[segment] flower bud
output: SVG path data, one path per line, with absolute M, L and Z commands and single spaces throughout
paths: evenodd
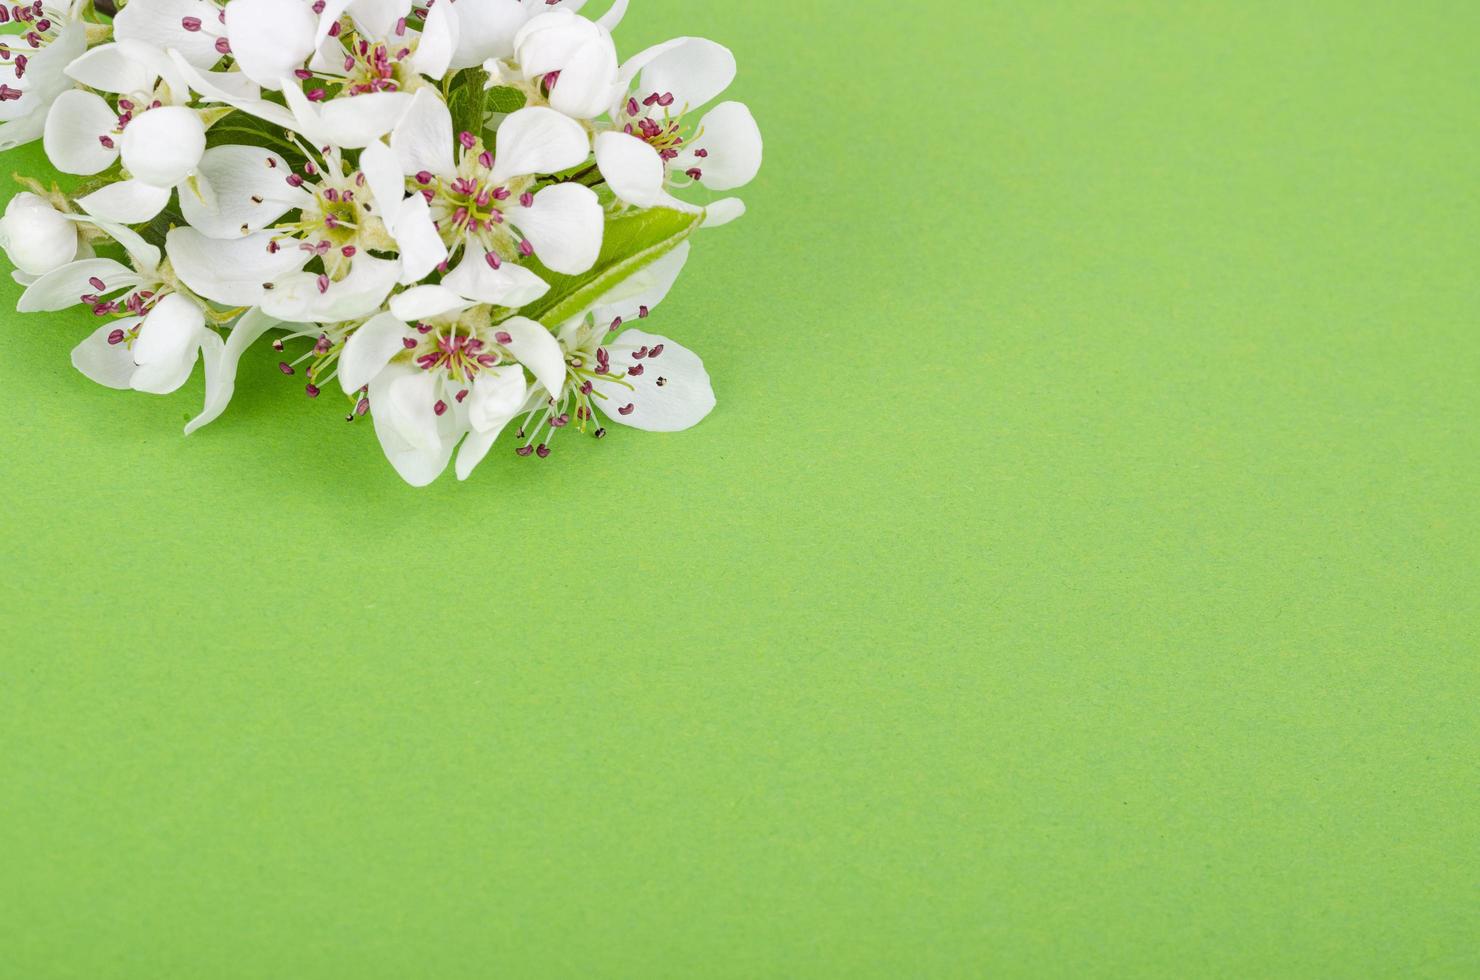
M 547 88 L 549 105 L 579 120 L 593 118 L 609 108 L 617 93 L 618 67 L 615 47 L 609 32 L 598 24 L 563 9 L 533 17 L 516 36 L 516 58 L 528 77 L 541 76 Z
M 34 193 L 20 192 L 11 199 L 0 222 L 0 245 L 17 269 L 32 276 L 44 275 L 74 260 L 78 249 L 78 232 L 75 224 L 63 216 L 48 202 Z

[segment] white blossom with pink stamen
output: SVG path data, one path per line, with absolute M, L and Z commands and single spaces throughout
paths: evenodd
M 0 150 L 10 149 L 40 138 L 51 108 L 58 96 L 72 87 L 74 82 L 66 76 L 66 67 L 87 50 L 90 28 L 77 17 L 82 0 L 59 3 L 37 0 L 28 4 L 0 5 L 0 24 L 13 25 L 13 33 L 0 34 Z
M 40 137 L 50 163 L 77 186 L 68 192 L 28 177 L 0 218 L 0 245 L 15 267 L 21 313 L 85 307 L 97 323 L 71 350 L 74 367 L 103 386 L 162 395 L 178 391 L 203 364 L 206 401 L 187 434 L 219 417 L 233 396 L 243 352 L 273 330 L 280 376 L 297 379 L 310 399 L 344 394 L 347 422 L 369 416 L 390 465 L 408 484 L 426 486 L 450 467 L 466 481 L 501 441 L 519 458 L 546 459 L 579 432 L 601 439 L 611 426 L 670 433 L 697 425 L 716 407 L 710 377 L 697 354 L 649 325 L 686 264 L 697 227 L 731 221 L 745 210 L 736 198 L 711 198 L 749 183 L 760 166 L 762 139 L 748 108 L 717 100 L 736 75 L 730 51 L 707 40 L 680 37 L 621 62 L 612 34 L 629 8 L 616 0 L 596 19 L 582 16 L 580 0 L 130 0 L 112 17 L 112 1 L 40 3 L 0 8 L 0 21 L 21 22 L 20 33 L 0 42 L 0 148 Z

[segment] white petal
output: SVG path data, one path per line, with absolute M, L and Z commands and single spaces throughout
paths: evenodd
M 157 394 L 167 394 L 176 390 L 187 380 L 199 356 L 205 315 L 197 304 L 183 296 L 172 293 L 159 300 L 142 321 L 138 337 L 132 348 L 133 359 L 138 367 L 131 380 L 131 386 L 136 390 Z
M 718 191 L 732 190 L 748 184 L 758 173 L 763 157 L 763 141 L 757 124 L 748 108 L 741 102 L 724 102 L 702 117 L 699 126 L 702 134 L 675 162 L 675 169 L 684 171 L 696 166 L 702 173 L 701 183 L 707 188 Z M 706 157 L 694 156 L 697 150 L 706 151 Z
M 391 233 L 395 233 L 394 220 L 406 194 L 404 173 L 394 152 L 382 141 L 377 140 L 370 143 L 361 154 L 360 171 L 364 174 L 371 193 L 374 208 Z
M 414 336 L 401 318 L 391 313 L 381 313 L 365 322 L 349 336 L 339 360 L 338 377 L 345 394 L 353 394 L 368 384 L 385 369 L 395 355 L 406 349 L 403 341 Z
M 302 268 L 312 255 L 295 247 L 291 241 L 275 253 L 267 250 L 274 233 L 265 230 L 241 238 L 226 240 L 212 239 L 189 227 L 177 227 L 169 232 L 166 239 L 166 250 L 176 273 L 187 286 L 200 296 L 229 305 L 246 307 L 260 305 L 266 291 L 263 286 Z
M 707 39 L 690 37 L 664 50 L 645 64 L 638 87 L 638 102 L 649 94 L 674 95 L 674 102 L 669 111 L 675 116 L 686 109 L 695 109 L 708 103 L 728 88 L 736 75 L 736 64 L 733 54 L 725 47 Z
M 141 41 L 121 41 L 93 47 L 66 67 L 66 74 L 71 78 L 98 91 L 114 93 L 151 92 L 159 75 L 149 59 L 137 57 Z
M 566 274 L 578 274 L 590 268 L 599 256 L 604 230 L 603 211 L 595 192 L 577 183 L 564 183 L 551 186 L 535 194 L 532 207 L 511 209 L 510 217 L 524 236 L 529 239 L 540 261 L 553 271 Z
M 707 416 L 716 403 L 708 375 L 697 355 L 668 339 L 638 330 L 627 330 L 607 346 L 614 375 L 627 374 L 620 380 L 598 378 L 595 382 L 596 406 L 612 421 L 647 431 L 670 432 L 690 428 Z M 635 377 L 629 373 L 637 365 L 642 373 Z M 636 353 L 646 348 L 646 356 L 637 359 Z M 651 353 L 660 348 L 659 355 Z
M 412 104 L 412 95 L 402 92 L 381 92 L 331 100 L 321 111 L 327 137 L 332 144 L 346 148 L 361 148 L 390 132 Z
M 64 72 L 66 65 L 86 51 L 86 25 L 73 21 L 63 23 L 51 42 L 35 50 L 23 49 L 29 58 L 23 78 L 16 78 L 18 97 L 0 102 L 0 148 L 7 149 L 32 141 L 42 136 L 48 112 L 55 99 L 65 91 L 74 87 L 74 83 Z M 8 77 L 13 67 L 7 64 L 4 69 Z M 9 34 L 13 41 L 19 35 Z
M 160 252 L 157 247 L 147 242 L 136 232 L 120 223 L 83 214 L 84 215 L 66 215 L 68 220 L 92 225 L 104 231 L 127 251 L 136 269 L 152 274 L 158 267 L 160 260 Z
M 562 69 L 572 61 L 579 58 L 592 39 L 600 39 L 610 43 L 610 30 L 600 22 L 575 15 L 576 6 L 567 2 L 564 7 L 552 9 L 549 5 L 537 6 L 531 11 L 532 17 L 519 31 L 514 39 L 515 59 L 528 78 Z
M 293 127 L 316 143 L 355 149 L 364 147 L 392 131 L 412 103 L 412 95 L 402 92 L 379 92 L 333 99 L 321 104 L 310 102 L 295 85 L 285 85 L 283 93 L 295 120 Z
M 38 50 L 30 51 L 25 78 L 19 86 L 26 94 L 24 98 L 8 104 L 18 108 L 23 115 L 38 110 L 44 115 L 47 107 L 63 92 L 74 87 L 72 81 L 65 73 L 66 66 L 86 52 L 88 44 L 87 25 L 78 20 L 64 19 L 50 43 Z M 18 116 L 5 115 L 0 118 L 18 118 Z
M 614 0 L 612 6 L 595 22 L 608 32 L 615 31 L 626 14 L 628 6 L 628 0 Z
M 701 226 L 707 228 L 719 227 L 730 223 L 742 217 L 747 211 L 743 201 L 738 198 L 726 198 L 721 200 L 713 202 L 705 208 L 705 218 Z
M 406 366 L 392 366 L 376 377 L 370 386 L 371 413 L 375 430 L 387 458 L 406 482 L 417 487 L 429 485 L 444 471 L 452 453 L 455 439 L 443 439 L 437 427 L 432 403 L 434 378 L 425 372 Z M 416 418 L 403 418 L 406 408 L 418 413 Z M 408 430 L 419 436 L 414 442 L 405 435 Z M 429 415 L 433 424 L 429 429 L 422 424 Z M 424 438 L 430 432 L 431 439 Z
M 77 203 L 90 215 L 124 224 L 137 224 L 152 220 L 168 203 L 172 192 L 168 187 L 160 187 L 135 179 L 115 182 L 79 199 Z
M 400 283 L 407 284 L 419 281 L 448 258 L 448 252 L 430 216 L 429 207 L 421 195 L 413 194 L 402 201 L 395 218 L 395 236 L 402 265 Z
M 71 351 L 71 363 L 83 374 L 90 379 L 109 388 L 127 390 L 131 388 L 131 381 L 136 368 L 127 343 L 109 344 L 108 337 L 114 330 L 122 330 L 126 332 L 134 327 L 141 318 L 134 317 L 109 322 L 100 327 Z
M 356 24 L 366 36 L 372 39 L 390 39 L 398 21 L 410 14 L 412 6 L 411 0 L 353 0 L 349 7 L 349 11 Z
M 441 2 L 433 5 L 428 13 L 416 47 L 410 59 L 412 70 L 433 79 L 440 79 L 446 74 L 457 42 L 460 7 L 454 7 L 451 2 Z M 476 5 L 477 0 L 467 6 Z
M 240 357 L 249 346 L 279 322 L 254 307 L 237 320 L 223 345 L 217 346 L 209 344 L 209 339 L 216 336 L 213 332 L 205 331 L 208 342 L 205 351 L 205 399 L 202 412 L 185 426 L 184 433 L 188 435 L 213 421 L 222 414 L 232 398 Z
M 59 95 L 47 117 L 43 139 L 46 154 L 52 165 L 62 172 L 77 175 L 90 175 L 104 170 L 116 160 L 119 150 L 102 145 L 100 139 L 111 134 L 117 124 L 117 115 L 99 95 L 81 90 L 70 90 Z
M 517 32 L 513 40 L 515 59 L 527 76 L 534 77 L 560 68 L 588 31 L 595 27 L 594 23 L 584 18 L 577 18 L 568 9 L 534 13 Z
M 199 355 L 204 365 L 206 377 L 206 399 L 210 399 L 213 386 L 213 372 L 218 369 L 225 355 L 225 343 L 214 329 L 203 329 L 199 334 Z M 234 392 L 234 367 L 232 390 L 226 393 L 227 401 Z M 185 434 L 190 434 L 189 422 L 187 423 Z
M 686 44 L 691 38 L 680 37 L 652 46 L 625 60 L 620 67 L 618 83 L 619 98 L 612 107 L 611 116 L 615 121 L 629 97 L 629 92 L 636 77 L 647 65 L 666 52 Z
M 481 371 L 470 392 L 468 413 L 471 431 L 459 450 L 455 469 L 458 480 L 466 480 L 485 456 L 506 426 L 523 409 L 528 391 L 523 370 L 519 366 L 508 365 Z
M 305 136 L 309 142 L 317 146 L 324 146 L 330 142 L 327 137 L 324 124 L 317 107 L 297 85 L 291 84 L 285 78 L 282 91 L 287 108 L 290 112 L 292 121 L 288 124 L 289 128 Z
M 453 452 L 454 442 L 444 441 L 432 450 L 423 450 L 412 446 L 402 438 L 391 423 L 372 413 L 373 424 L 385 455 L 400 476 L 411 486 L 420 488 L 431 484 L 444 472 Z
M 38 104 L 30 106 L 30 110 L 0 123 L 0 151 L 13 149 L 37 140 L 43 136 L 49 106 Z M 20 105 L 17 101 L 6 105 Z
M 440 176 L 451 176 L 456 169 L 453 153 L 454 137 L 450 112 L 432 88 L 423 88 L 417 92 L 410 107 L 391 133 L 390 146 L 395 152 L 404 174 L 413 175 L 424 171 Z
M 283 277 L 264 296 L 260 304 L 265 312 L 285 322 L 333 323 L 357 319 L 371 314 L 380 308 L 399 278 L 400 264 L 398 260 L 380 258 L 363 253 L 355 258 L 345 278 L 324 285 L 318 273 L 302 272 Z
M 549 291 L 549 285 L 528 268 L 504 261 L 497 270 L 490 267 L 483 251 L 475 246 L 469 246 L 462 261 L 442 281 L 443 285 L 463 296 L 476 301 L 516 309 L 534 301 Z
M 660 155 L 650 144 L 634 136 L 620 132 L 608 131 L 597 136 L 595 142 L 595 155 L 601 174 L 618 198 L 625 202 L 642 207 L 651 207 L 662 199 L 664 192 L 665 167 Z
M 527 107 L 511 114 L 498 126 L 495 164 L 489 179 L 497 184 L 518 176 L 554 173 L 574 167 L 585 161 L 590 153 L 589 137 L 581 125 L 562 113 L 546 107 Z
M 302 66 L 314 49 L 317 21 L 307 4 L 296 0 L 230 0 L 225 7 L 225 21 L 232 54 L 243 73 L 263 87 L 276 88 Z
M 630 323 L 643 318 L 645 311 L 650 312 L 666 297 L 682 270 L 690 253 L 690 242 L 684 241 L 668 253 L 631 276 L 599 299 L 593 311 L 595 324 L 605 326 L 619 318 Z
M 159 187 L 173 187 L 195 171 L 205 150 L 205 130 L 199 115 L 192 109 L 175 106 L 165 106 L 146 111 L 132 120 L 122 134 L 120 144 L 124 166 L 134 177 Z
M 377 385 L 372 383 L 372 411 L 381 416 L 388 414 L 397 433 L 413 447 L 423 451 L 437 450 L 441 442 L 435 407 L 438 397 L 438 378 L 432 373 L 419 370 L 403 372 L 390 372 L 393 376 L 382 397 L 377 398 Z
M 514 53 L 514 37 L 529 18 L 530 5 L 522 0 L 475 0 L 458 4 L 458 34 L 457 43 L 450 65 L 458 69 L 478 66 L 489 58 L 506 59 Z
M 261 230 L 289 211 L 305 206 L 312 198 L 305 190 L 287 185 L 286 178 L 291 172 L 283 158 L 263 148 L 241 145 L 224 145 L 205 150 L 197 172 L 211 187 L 215 196 L 215 208 L 208 207 L 196 194 L 181 190 L 180 203 L 183 216 L 191 226 L 213 238 L 230 238 Z
M 697 215 L 703 213 L 705 209 L 675 197 L 665 191 L 657 205 L 684 213 Z
M 208 68 L 220 60 L 221 55 L 215 48 L 216 37 L 205 31 L 188 31 L 182 26 L 185 18 L 192 17 L 206 24 L 215 24 L 219 8 L 205 0 L 130 0 L 113 19 L 114 34 L 120 40 L 131 40 L 145 43 L 163 50 L 175 50 L 191 64 L 201 69 Z
M 327 0 L 324 7 L 319 10 L 319 22 L 315 40 L 315 47 L 322 50 L 326 44 L 332 46 L 337 53 L 343 46 L 337 41 L 329 41 L 329 32 L 335 23 L 339 21 L 351 4 L 352 0 Z
M 561 71 L 556 86 L 550 91 L 549 100 L 551 107 L 576 119 L 592 119 L 602 114 L 618 92 L 615 49 L 609 47 L 587 55 Z
M 494 326 L 494 338 L 535 375 L 536 380 L 553 396 L 559 397 L 566 375 L 566 363 L 563 351 L 553 334 L 541 324 L 528 318 L 515 316 Z
M 523 369 L 515 365 L 504 365 L 481 371 L 475 381 L 468 399 L 468 422 L 472 429 L 481 432 L 500 429 L 521 410 L 527 401 L 528 389 Z
M 506 425 L 487 432 L 470 431 L 459 447 L 456 458 L 455 471 L 458 480 L 463 481 L 469 478 L 476 467 L 484 460 Z
M 261 102 L 261 90 L 257 83 L 240 71 L 199 71 L 190 76 L 207 82 L 212 90 L 217 91 L 230 98 L 244 102 Z M 184 72 L 180 71 L 181 80 L 189 82 Z
M 410 324 L 450 313 L 461 312 L 474 304 L 449 288 L 439 285 L 421 285 L 406 290 L 393 297 L 390 302 L 390 310 L 396 319 Z
M 93 258 L 72 263 L 40 277 L 27 288 L 17 303 L 18 312 L 56 311 L 78 304 L 82 295 L 103 295 L 123 287 L 139 284 L 139 277 L 136 272 L 109 258 Z M 96 278 L 104 284 L 100 290 L 91 280 Z
M 298 122 L 293 112 L 281 105 L 267 101 L 253 95 L 249 97 L 243 95 L 244 88 L 240 83 L 222 84 L 232 77 L 229 73 L 214 73 L 204 72 L 193 66 L 177 51 L 171 51 L 170 55 L 177 70 L 188 83 L 189 88 L 199 93 L 203 100 L 218 102 L 234 107 L 285 129 L 298 129 Z M 296 86 L 288 85 L 290 90 Z

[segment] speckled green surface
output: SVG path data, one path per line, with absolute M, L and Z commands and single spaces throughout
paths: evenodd
M 470 484 L 403 487 L 370 432 L 278 376 L 265 347 L 246 358 L 239 397 L 219 423 L 183 439 L 201 384 L 161 399 L 95 388 L 67 363 L 87 316 L 4 317 L 0 365 L 0 849 L 0 972 L 17 977 L 1460 977 L 1477 975 L 1475 758 L 1480 218 L 1480 8 L 1433 2 L 736 3 L 637 0 L 618 39 L 625 52 L 672 34 L 703 34 L 733 45 L 769 150 L 744 223 L 702 235 L 685 278 L 651 323 L 704 355 L 721 404 L 694 432 L 567 443 L 543 464 L 498 450 Z

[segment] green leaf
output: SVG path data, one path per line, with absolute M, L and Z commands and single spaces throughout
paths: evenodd
M 690 236 L 703 220 L 703 214 L 689 214 L 666 208 L 655 208 L 610 218 L 606 222 L 602 249 L 595 265 L 584 273 L 573 276 L 552 273 L 534 259 L 528 265 L 552 286 L 546 296 L 516 312 L 555 329 L 569 319 L 582 315 L 604 295 L 629 277 L 668 253 Z
M 447 104 L 452 118 L 454 135 L 464 132 L 479 133 L 483 127 L 485 93 L 483 87 L 486 83 L 489 74 L 480 68 L 469 68 L 456 74 L 448 91 Z
M 283 129 L 257 117 L 241 111 L 234 111 L 211 126 L 206 132 L 206 142 L 208 147 L 233 144 L 259 146 L 280 154 L 292 170 L 300 170 L 307 161 L 307 157 Z
M 123 171 L 121 159 L 116 159 L 109 167 L 100 173 L 77 180 L 74 187 L 70 192 L 72 197 L 79 198 L 87 195 L 123 178 Z
M 176 201 L 172 198 L 165 208 L 148 223 L 136 228 L 145 240 L 163 249 L 168 231 L 172 228 L 186 224 L 184 217 Z
M 466 132 L 481 133 L 488 113 L 509 113 L 523 107 L 527 98 L 521 90 L 508 86 L 497 86 L 485 90 L 489 74 L 480 68 L 470 68 L 457 73 L 450 82 L 447 91 L 447 104 L 453 120 L 454 133 Z
M 527 95 L 521 90 L 511 86 L 497 86 L 486 91 L 485 106 L 487 111 L 497 113 L 510 113 L 524 107 L 527 101 Z

